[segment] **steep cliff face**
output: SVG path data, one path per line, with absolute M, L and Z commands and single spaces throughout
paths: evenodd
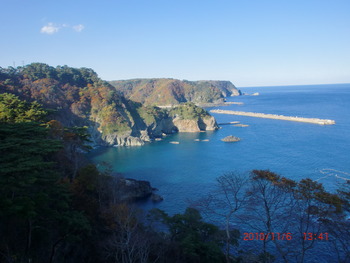
M 177 128 L 178 132 L 195 132 L 208 131 L 212 131 L 218 129 L 218 127 L 214 117 L 211 117 L 213 116 L 202 119 L 203 118 L 195 119 L 182 119 L 178 117 L 177 117 L 173 120 L 174 126 Z
M 40 63 L 34 63 L 27 66 L 7 69 L 0 68 L 0 93 L 6 92 L 15 94 L 22 99 L 29 101 L 37 101 L 52 112 L 48 118 L 60 121 L 66 127 L 87 126 L 91 137 L 92 145 L 138 146 L 163 135 L 185 130 L 192 131 L 212 129 L 212 125 L 205 124 L 209 115 L 194 105 L 187 105 L 169 110 L 144 105 L 127 99 L 118 93 L 114 87 L 99 78 L 93 70 L 84 68 L 77 69 L 65 66 L 56 68 Z M 173 83 L 169 89 L 177 100 L 185 100 L 182 96 L 182 86 L 178 83 Z M 196 118 L 197 128 L 191 124 Z M 186 129 L 186 119 L 191 120 L 187 123 L 188 127 Z
M 196 83 L 202 83 L 207 85 L 211 85 L 221 90 L 223 96 L 226 97 L 233 96 L 237 96 L 241 95 L 241 92 L 229 81 L 199 81 Z
M 203 109 L 197 106 L 193 103 L 185 103 L 173 108 L 169 111 L 169 115 L 173 118 L 174 125 L 179 132 L 198 132 L 203 131 L 214 130 L 218 129 L 218 126 L 214 117 L 213 117 L 207 112 Z
M 219 127 L 214 117 L 212 116 L 209 117 L 201 119 L 202 122 L 200 123 L 201 127 L 204 127 L 201 129 L 208 131 L 213 131 L 219 129 Z
M 110 81 L 110 82 L 116 89 L 119 92 L 128 99 L 148 105 L 155 105 L 159 106 L 168 105 L 174 105 L 186 102 L 203 103 L 218 103 L 223 102 L 225 97 L 232 96 L 236 96 L 240 95 L 240 91 L 229 81 L 192 81 L 172 79 L 135 79 L 131 80 Z

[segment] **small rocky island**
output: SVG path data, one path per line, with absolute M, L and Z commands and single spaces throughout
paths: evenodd
M 221 140 L 225 142 L 237 142 L 241 140 L 241 139 L 232 135 L 231 135 L 229 136 L 228 136 L 222 139 Z
M 117 182 L 119 198 L 120 201 L 129 202 L 140 200 L 144 200 L 149 198 L 154 202 L 159 202 L 163 200 L 163 197 L 162 197 L 154 192 L 158 190 L 159 189 L 153 188 L 150 184 L 150 182 L 141 180 L 137 180 L 129 178 L 118 178 Z

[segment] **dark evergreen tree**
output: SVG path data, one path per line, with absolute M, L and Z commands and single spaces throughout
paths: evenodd
M 0 126 L 0 229 L 0 255 L 2 262 L 27 262 L 31 260 L 35 262 L 53 262 L 58 254 L 59 247 L 64 243 L 69 241 L 72 237 L 79 238 L 81 234 L 89 229 L 89 224 L 83 215 L 70 209 L 70 197 L 68 188 L 60 179 L 52 166 L 52 154 L 62 147 L 58 140 L 49 139 L 47 129 L 34 123 L 6 123 L 2 122 Z

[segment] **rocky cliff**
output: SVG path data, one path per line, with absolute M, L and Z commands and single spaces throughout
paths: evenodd
M 150 106 L 146 106 L 128 99 L 118 93 L 114 87 L 99 78 L 93 70 L 84 68 L 77 69 L 64 66 L 53 67 L 40 63 L 34 63 L 24 67 L 0 69 L 0 93 L 6 92 L 15 94 L 25 100 L 38 102 L 51 112 L 48 120 L 52 119 L 57 120 L 67 127 L 86 126 L 91 136 L 92 145 L 99 145 L 136 146 L 141 145 L 165 134 L 169 134 L 179 131 L 195 131 L 216 129 L 216 122 L 208 113 L 192 104 L 187 104 L 168 110 Z
M 185 103 L 173 108 L 169 111 L 169 115 L 173 118 L 173 123 L 176 128 L 179 132 L 196 132 L 214 130 L 218 129 L 218 126 L 216 122 L 215 118 L 210 115 L 203 109 L 198 107 L 193 103 Z
M 186 119 L 176 118 L 173 121 L 175 127 L 177 128 L 178 132 L 197 132 L 217 129 L 217 125 L 216 125 L 214 117 L 209 117 L 208 119 L 190 120 Z
M 159 106 L 168 105 L 174 105 L 186 102 L 193 102 L 197 104 L 206 103 L 218 103 L 223 102 L 225 97 L 232 96 L 236 96 L 240 95 L 240 91 L 229 81 L 192 81 L 172 79 L 134 79 L 130 80 L 111 81 L 110 83 L 116 88 L 116 90 L 128 99 L 148 105 L 155 105 Z

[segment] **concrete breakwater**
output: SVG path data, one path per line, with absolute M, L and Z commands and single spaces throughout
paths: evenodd
M 227 114 L 245 116 L 263 118 L 274 119 L 292 121 L 310 123 L 324 125 L 332 125 L 336 123 L 334 122 L 336 121 L 327 119 L 311 118 L 295 117 L 289 116 L 270 114 L 259 113 L 249 112 L 236 111 L 226 110 L 221 110 L 215 109 L 217 110 L 210 110 L 210 112 L 214 113 L 223 114 Z

